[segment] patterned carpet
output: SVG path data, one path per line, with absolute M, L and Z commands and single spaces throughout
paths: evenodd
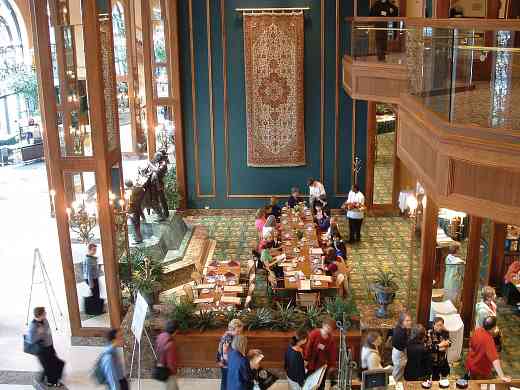
M 400 217 L 367 217 L 363 225 L 362 232 L 362 241 L 358 244 L 348 247 L 348 259 L 353 262 L 354 270 L 352 276 L 352 290 L 358 302 L 369 302 L 372 298 L 368 291 L 368 285 L 378 267 L 392 270 L 402 277 L 398 280 L 400 287 L 396 299 L 404 304 L 406 300 L 408 262 L 410 250 L 410 224 L 408 220 Z M 257 237 L 254 221 L 254 210 L 190 210 L 184 214 L 187 223 L 204 225 L 208 227 L 210 238 L 217 241 L 215 256 L 221 259 L 235 258 L 244 261 L 249 259 Z M 506 373 L 518 376 L 520 371 L 520 317 L 512 314 L 510 309 L 500 305 L 499 325 L 504 334 L 504 346 L 502 357 Z M 417 286 L 417 277 L 419 270 L 417 265 L 413 273 L 412 288 L 412 312 L 415 305 Z M 348 228 L 344 218 L 338 215 L 337 219 L 341 233 L 344 237 L 348 237 Z M 419 253 L 420 239 L 415 240 L 417 253 Z M 461 367 L 454 367 L 454 374 L 460 374 Z
M 377 134 L 376 153 L 376 158 L 374 166 L 374 191 L 373 200 L 374 204 L 391 204 L 392 202 L 393 176 L 395 132 L 390 133 Z

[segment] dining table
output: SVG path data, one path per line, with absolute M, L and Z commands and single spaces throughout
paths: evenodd
M 332 288 L 336 288 L 335 277 L 326 275 L 322 258 L 323 252 L 321 245 L 320 233 L 315 225 L 312 213 L 309 208 L 300 208 L 296 210 L 291 208 L 284 207 L 280 218 L 281 252 L 275 259 L 279 266 L 283 268 L 284 273 L 283 284 L 285 289 L 292 290 L 306 291 L 315 290 L 324 290 Z
M 230 261 L 213 261 L 206 265 L 203 271 L 202 283 L 195 286 L 196 292 L 194 302 L 201 310 L 222 310 L 240 306 L 243 300 L 240 295 L 247 291 L 247 286 L 240 283 L 240 277 L 241 271 L 240 262 L 235 259 Z

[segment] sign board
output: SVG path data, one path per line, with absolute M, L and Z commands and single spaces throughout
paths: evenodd
M 133 318 L 132 320 L 131 329 L 138 343 L 140 343 L 141 338 L 147 313 L 149 307 L 148 304 L 141 294 L 138 291 L 134 309 Z
M 324 378 L 327 368 L 327 366 L 325 365 L 315 371 L 307 377 L 305 381 L 302 389 L 305 390 L 314 390 L 318 389 L 321 383 L 321 382 L 326 379 Z

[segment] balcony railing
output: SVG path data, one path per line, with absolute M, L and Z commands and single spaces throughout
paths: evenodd
M 355 61 L 374 62 L 393 64 L 404 64 L 406 56 L 406 39 L 405 18 L 365 17 L 346 18 L 351 31 L 350 52 L 348 53 Z
M 447 20 L 423 19 L 407 19 L 407 60 L 409 84 L 409 94 L 418 99 L 428 110 L 436 113 L 444 120 L 457 125 L 471 125 L 483 128 L 497 128 L 520 129 L 520 21 L 511 21 L 468 19 Z

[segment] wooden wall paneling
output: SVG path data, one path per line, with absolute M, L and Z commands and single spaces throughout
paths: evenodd
M 156 115 L 154 108 L 154 82 L 153 80 L 154 70 L 152 69 L 153 41 L 151 30 L 151 5 L 149 0 L 135 0 L 141 2 L 141 15 L 142 27 L 144 72 L 145 88 L 145 104 L 147 131 L 147 149 L 149 158 L 153 158 L 156 151 L 156 139 L 155 135 Z
M 492 237 L 490 251 L 491 256 L 490 260 L 489 279 L 489 284 L 499 290 L 502 286 L 503 272 L 505 255 L 506 225 L 506 224 L 494 222 L 492 226 Z
M 419 279 L 417 303 L 417 316 L 416 321 L 422 325 L 427 326 L 429 321 L 433 283 L 433 279 L 435 271 L 436 254 L 438 215 L 439 208 L 432 198 L 428 196 L 426 207 L 423 213 L 421 244 L 421 256 L 420 260 L 422 265 Z
M 180 202 L 180 208 L 187 208 L 187 202 L 186 174 L 185 159 L 184 136 L 184 131 L 181 100 L 180 62 L 179 47 L 179 29 L 178 0 L 173 0 L 170 7 L 168 7 L 167 30 L 169 34 L 170 50 L 169 56 L 170 60 L 171 78 L 170 82 L 172 90 L 171 91 L 173 102 L 173 109 L 175 121 L 175 140 L 177 187 L 181 197 Z
M 397 156 L 397 133 L 399 125 L 400 116 L 399 115 L 399 106 L 394 104 L 393 109 L 395 114 L 396 120 L 395 135 L 394 140 L 393 165 L 393 173 L 392 204 L 390 205 L 393 210 L 398 210 L 398 204 L 400 189 L 399 187 L 401 172 L 400 168 L 401 166 L 400 162 Z
M 440 19 L 449 18 L 450 0 L 436 0 L 436 2 L 435 17 Z
M 91 125 L 98 131 L 93 134 L 93 143 L 97 168 L 96 173 L 96 179 L 99 227 L 102 245 L 105 276 L 107 291 L 107 300 L 110 316 L 111 326 L 117 328 L 121 325 L 120 287 L 118 277 L 118 264 L 115 254 L 115 247 L 114 232 L 112 226 L 112 210 L 109 206 L 108 189 L 111 188 L 110 166 L 107 157 L 108 152 L 107 137 L 106 107 L 104 99 L 100 99 L 90 93 L 89 98 L 89 106 Z M 102 48 L 100 26 L 98 18 L 96 2 L 83 2 L 82 7 L 82 13 L 85 37 L 85 53 L 98 54 L 86 56 L 87 82 L 89 91 L 104 91 L 103 70 L 101 60 L 101 52 Z
M 469 336 L 470 332 L 473 328 L 474 322 L 474 315 L 480 271 L 480 241 L 482 225 L 482 218 L 473 216 L 470 216 L 468 245 L 462 291 L 462 301 L 461 316 L 464 323 L 465 324 L 464 331 L 465 336 Z
M 374 190 L 375 168 L 376 138 L 376 102 L 368 102 L 367 134 L 367 152 L 365 193 L 367 209 L 372 209 L 374 206 L 373 200 Z
M 39 79 L 39 100 L 48 104 L 41 104 L 42 125 L 47 146 L 47 158 L 51 167 L 52 182 L 56 191 L 55 202 L 55 214 L 58 232 L 62 266 L 65 286 L 75 286 L 75 278 L 65 204 L 64 182 L 60 167 L 60 143 L 57 125 L 57 117 L 50 45 L 49 24 L 47 13 L 47 0 L 31 0 L 30 4 L 35 52 L 36 71 Z M 77 303 L 77 293 L 76 288 L 65 288 L 71 331 L 73 335 L 78 334 L 81 324 L 79 309 Z

